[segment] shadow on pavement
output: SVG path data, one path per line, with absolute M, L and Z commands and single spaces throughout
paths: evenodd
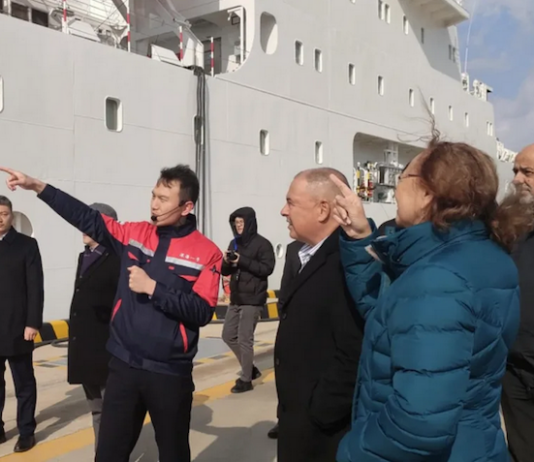
M 67 398 L 53 405 L 41 410 L 36 417 L 37 425 L 37 430 L 36 435 L 37 441 L 43 441 L 61 430 L 73 421 L 90 412 L 88 407 L 85 402 L 85 395 L 81 386 L 78 386 L 66 392 Z M 49 420 L 52 421 L 43 428 L 43 423 Z
M 276 441 L 268 439 L 267 434 L 276 422 L 270 421 L 260 421 L 249 427 L 216 427 L 211 425 L 214 410 L 204 404 L 193 408 L 191 430 L 207 436 L 206 440 L 214 440 L 196 456 L 191 458 L 195 462 L 252 462 L 274 462 L 276 454 Z M 138 444 L 130 460 L 137 462 L 158 462 L 158 453 L 154 438 L 154 433 L 151 425 L 147 425 L 144 429 Z M 192 454 L 199 452 L 192 447 Z

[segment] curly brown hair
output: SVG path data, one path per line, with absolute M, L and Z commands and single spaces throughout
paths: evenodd
M 427 216 L 437 229 L 447 229 L 451 223 L 467 219 L 484 221 L 491 234 L 492 239 L 509 252 L 520 237 L 534 228 L 534 201 L 526 202 L 519 193 L 513 191 L 499 205 L 497 198 L 499 179 L 494 161 L 490 156 L 468 144 L 440 141 L 435 135 L 421 159 L 419 177 L 423 186 L 433 197 L 427 211 Z

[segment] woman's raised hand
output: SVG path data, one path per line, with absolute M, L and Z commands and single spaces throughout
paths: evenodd
M 340 190 L 341 195 L 336 196 L 334 206 L 333 216 L 349 237 L 356 239 L 362 239 L 372 234 L 372 231 L 367 218 L 365 212 L 361 199 L 344 183 L 334 175 L 330 175 L 330 178 Z

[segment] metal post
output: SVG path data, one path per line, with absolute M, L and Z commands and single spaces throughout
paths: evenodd
M 131 26 L 130 5 L 130 1 L 128 0 L 126 3 L 126 9 L 127 13 L 126 17 L 127 21 L 127 51 L 131 53 Z
M 210 39 L 210 60 L 211 72 L 211 76 L 214 76 L 215 74 L 215 66 L 214 47 L 214 39 L 212 36 Z
M 180 26 L 179 29 L 179 40 L 180 44 L 179 53 L 179 60 L 182 61 L 183 61 L 184 56 L 183 45 L 183 26 Z
M 241 7 L 240 31 L 240 57 L 241 55 L 240 65 L 243 65 L 245 58 L 245 11 L 244 7 Z
M 62 4 L 63 6 L 62 26 L 62 32 L 64 33 L 68 33 L 67 18 L 67 0 L 63 0 Z

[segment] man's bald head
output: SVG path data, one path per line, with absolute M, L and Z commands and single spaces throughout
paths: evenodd
M 346 177 L 340 171 L 330 168 L 317 168 L 303 171 L 296 175 L 289 188 L 286 198 L 286 204 L 280 213 L 287 219 L 290 234 L 292 238 L 310 245 L 315 245 L 333 233 L 339 227 L 333 216 L 334 198 L 341 193 L 336 185 L 329 179 L 332 174 L 348 185 Z
M 532 196 L 534 195 L 534 144 L 531 144 L 520 151 L 516 157 L 514 163 L 514 178 L 513 183 L 518 191 L 525 195 Z
M 336 196 L 341 194 L 341 192 L 337 186 L 330 180 L 330 175 L 333 175 L 340 179 L 343 183 L 350 187 L 349 183 L 345 175 L 336 169 L 327 167 L 317 168 L 305 170 L 296 175 L 294 179 L 301 178 L 306 180 L 311 193 L 317 200 L 324 200 L 332 203 Z

